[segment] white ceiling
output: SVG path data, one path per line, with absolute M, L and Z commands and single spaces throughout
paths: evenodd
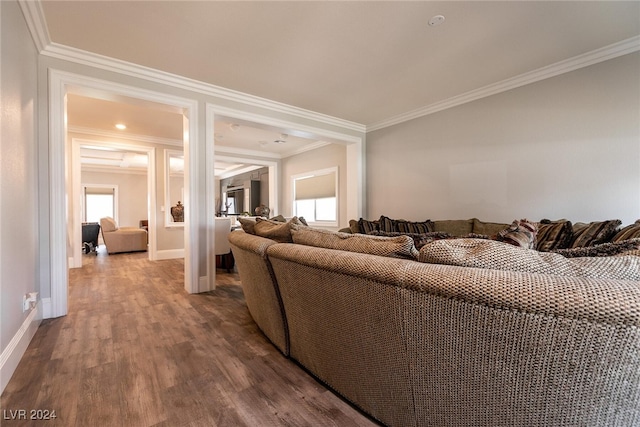
M 490 85 L 640 35 L 640 2 L 636 1 L 318 1 L 279 2 L 261 1 L 45 1 L 42 6 L 51 41 L 253 95 L 370 126 L 396 116 L 450 99 L 472 90 Z M 431 16 L 443 14 L 446 19 L 443 25 L 432 27 L 427 24 Z
M 42 0 L 41 4 L 51 42 L 160 70 L 214 85 L 354 122 L 373 128 L 393 119 L 467 94 L 640 35 L 640 1 L 278 1 L 56 1 Z M 144 135 L 178 144 L 182 137 L 182 115 L 165 106 L 107 95 L 69 96 L 68 121 L 70 128 L 113 134 L 115 122 L 127 123 L 127 135 Z M 326 143 L 283 134 L 287 131 L 252 124 L 218 120 L 215 124 L 216 149 L 280 158 Z M 216 164 L 218 176 L 240 168 L 245 164 Z M 442 14 L 446 19 L 440 26 L 428 26 L 429 18 Z

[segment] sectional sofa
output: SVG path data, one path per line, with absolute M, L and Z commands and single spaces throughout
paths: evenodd
M 295 360 L 326 385 L 379 422 L 391 426 L 627 426 L 640 425 L 640 260 L 637 249 L 611 256 L 575 257 L 529 249 L 486 238 L 437 239 L 417 249 L 413 235 L 380 236 L 319 230 L 301 225 L 295 218 L 285 223 L 260 220 L 229 236 L 250 313 L 262 331 L 284 355 Z

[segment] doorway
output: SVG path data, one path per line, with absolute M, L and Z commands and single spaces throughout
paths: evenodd
M 190 135 L 197 136 L 197 101 L 167 95 L 65 72 L 49 69 L 49 210 L 49 248 L 43 248 L 43 252 L 48 259 L 51 295 L 46 301 L 43 297 L 43 317 L 48 318 L 66 315 L 68 310 L 68 270 L 72 237 L 69 233 L 69 210 L 68 195 L 73 184 L 69 164 L 71 144 L 68 140 L 66 117 L 67 95 L 71 93 L 84 94 L 88 96 L 102 96 L 112 99 L 122 96 L 142 102 L 153 102 L 180 113 L 183 118 L 183 140 L 185 156 L 185 203 L 192 203 L 186 214 L 184 230 L 185 242 L 185 288 L 189 293 L 202 292 L 199 288 L 198 271 L 199 248 L 197 230 L 199 208 L 197 199 L 190 200 L 190 190 L 197 187 L 197 170 L 189 166 L 189 160 L 198 158 L 199 150 L 195 140 L 191 144 Z M 150 228 L 152 218 L 148 218 Z

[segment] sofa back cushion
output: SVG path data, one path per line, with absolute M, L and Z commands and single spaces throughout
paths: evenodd
M 434 227 L 434 231 L 447 233 L 453 236 L 462 236 L 467 235 L 473 232 L 473 227 L 474 221 L 472 218 L 467 220 L 437 220 L 433 221 Z
M 118 230 L 118 228 L 117 224 L 113 218 L 109 217 L 105 217 L 100 219 L 101 228 L 103 232 L 112 232 Z
M 419 252 L 418 261 L 423 262 L 477 268 L 547 274 L 576 277 L 586 277 L 608 279 L 640 280 L 640 257 L 622 255 L 606 257 L 567 258 L 557 253 L 549 253 L 520 248 L 497 241 L 477 239 L 454 239 L 452 240 L 438 240 L 424 246 Z
M 393 237 L 388 237 L 360 234 L 353 234 L 337 232 L 307 227 L 301 227 L 293 225 L 291 229 L 291 234 L 293 243 L 311 246 L 354 252 L 397 258 L 416 259 L 418 254 L 411 237 L 404 235 Z
M 510 226 L 509 224 L 488 222 L 481 221 L 477 218 L 473 218 L 473 227 L 472 232 L 475 234 L 488 236 L 493 237 Z

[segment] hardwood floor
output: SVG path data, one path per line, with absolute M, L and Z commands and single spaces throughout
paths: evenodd
M 43 321 L 0 400 L 0 425 L 111 426 L 372 426 L 378 425 L 328 390 L 294 362 L 281 355 L 259 330 L 248 313 L 237 274 L 217 270 L 217 290 L 192 296 L 183 291 L 183 260 L 148 261 L 146 253 L 108 255 L 102 246 L 98 255 L 84 255 L 84 266 L 70 271 L 68 316 Z M 30 415 L 44 416 L 47 412 L 31 413 L 32 410 L 55 411 L 56 419 L 45 421 L 30 420 Z M 25 409 L 27 420 L 19 419 L 20 411 Z

